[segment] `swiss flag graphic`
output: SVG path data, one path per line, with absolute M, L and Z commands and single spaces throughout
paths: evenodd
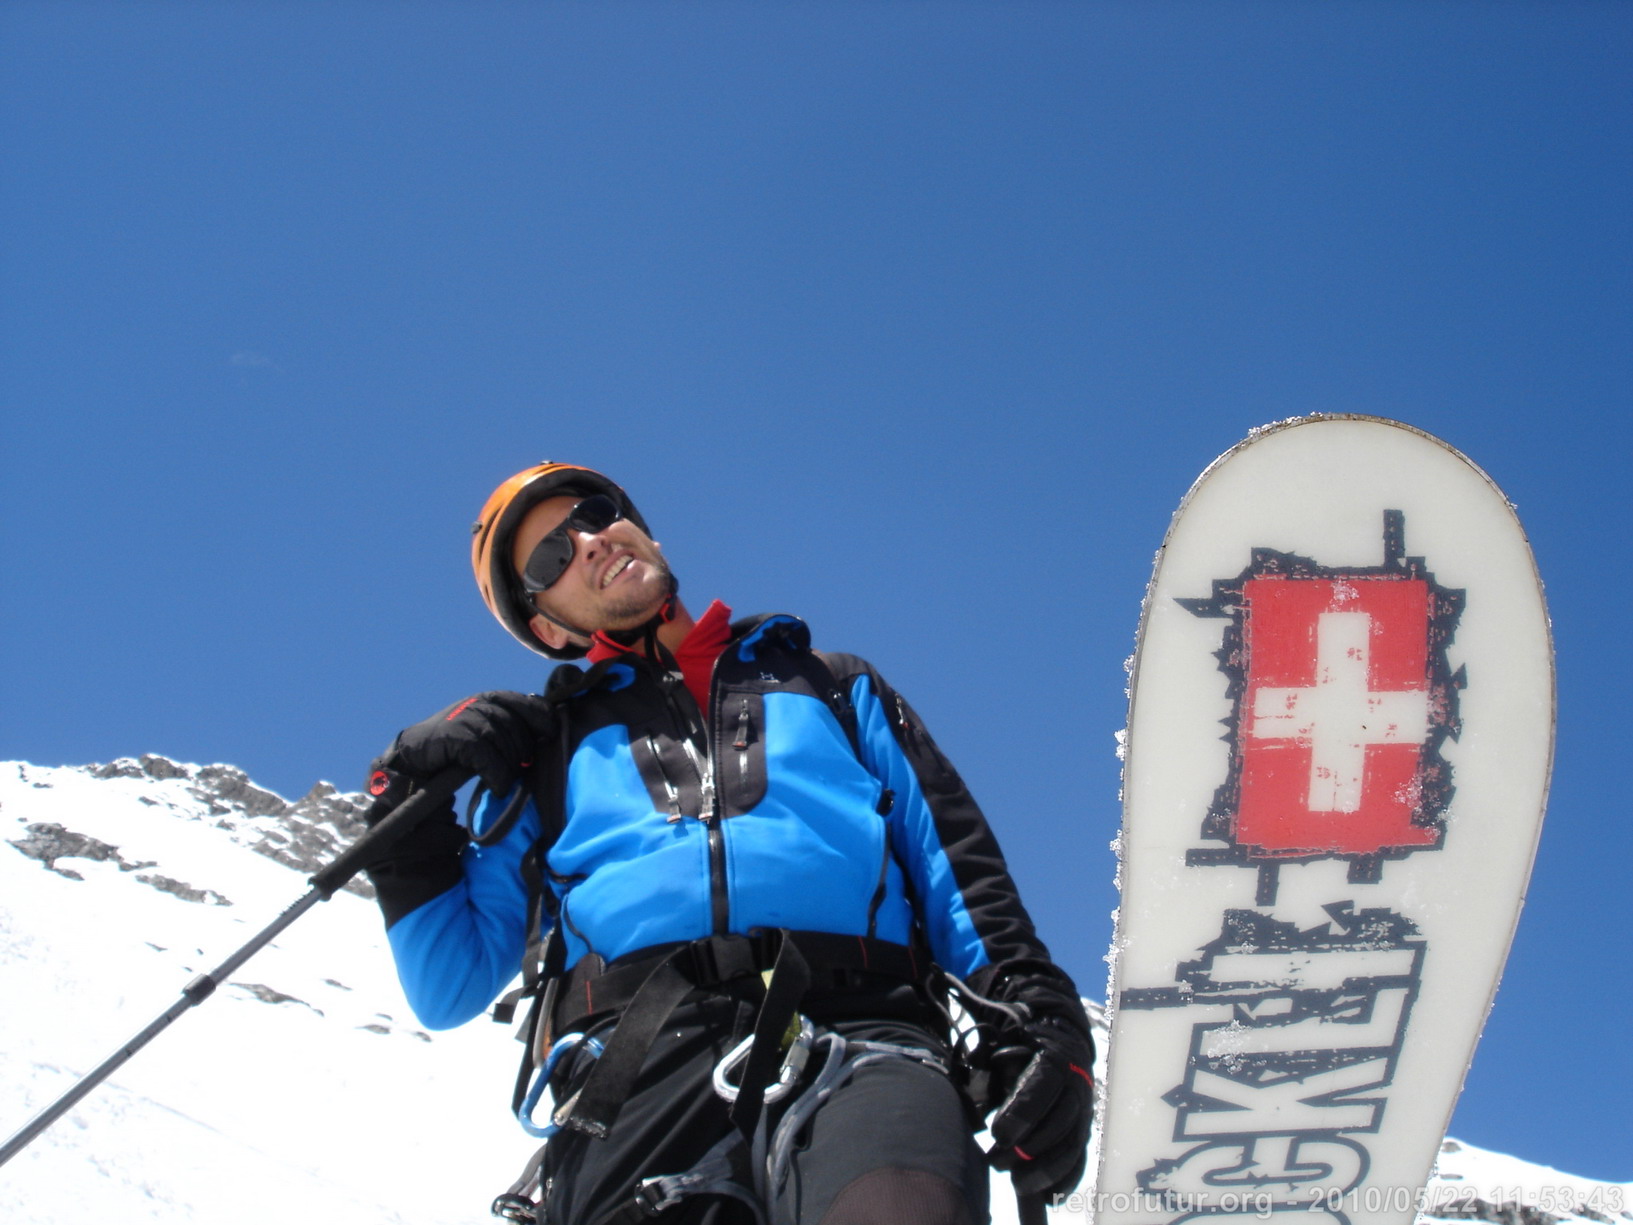
M 1433 719 L 1430 668 L 1431 590 L 1424 578 L 1395 574 L 1329 578 L 1259 575 L 1243 582 L 1245 688 L 1239 713 L 1240 791 L 1233 840 L 1254 859 L 1300 858 L 1315 855 L 1368 856 L 1436 844 L 1440 833 L 1433 823 L 1412 820 L 1423 804 L 1423 751 Z

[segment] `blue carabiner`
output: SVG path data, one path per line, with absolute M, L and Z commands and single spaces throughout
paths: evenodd
M 585 1045 L 593 1057 L 599 1057 L 605 1047 L 602 1041 L 579 1032 L 564 1035 L 553 1043 L 544 1062 L 535 1072 L 533 1082 L 515 1116 L 525 1132 L 535 1138 L 547 1140 L 559 1130 L 559 1125 L 552 1121 L 541 1126 L 533 1120 L 532 1113 L 543 1095 L 551 1075 L 564 1054 L 581 1044 Z

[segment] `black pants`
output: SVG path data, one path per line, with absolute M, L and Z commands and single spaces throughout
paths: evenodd
M 771 1225 L 974 1225 L 987 1221 L 987 1169 L 958 1092 L 943 1073 L 908 1058 L 890 1058 L 860 1069 L 818 1109 L 798 1140 L 787 1180 L 765 1207 Z M 753 1006 L 724 997 L 681 1005 L 660 1034 L 608 1138 L 600 1141 L 566 1130 L 551 1140 L 544 1169 L 547 1189 L 544 1218 L 550 1225 L 589 1225 L 628 1200 L 641 1178 L 686 1172 L 729 1130 L 728 1105 L 713 1090 L 709 1079 L 716 1064 L 752 1026 Z M 927 1031 L 903 1020 L 831 1021 L 827 1027 L 849 1039 L 881 1041 L 942 1053 L 942 1045 Z M 729 1198 L 698 1196 L 666 1211 L 664 1225 L 749 1225 L 754 1216 L 746 1206 Z M 588 1075 L 590 1057 L 569 1058 L 552 1086 L 560 1102 Z M 774 1127 L 780 1111 L 768 1106 L 769 1124 Z

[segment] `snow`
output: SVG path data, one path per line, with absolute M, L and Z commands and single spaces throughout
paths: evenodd
M 426 1033 L 414 1021 L 396 983 L 379 916 L 371 901 L 343 892 L 301 918 L 200 1007 L 189 1011 L 0 1171 L 0 1219 L 14 1225 L 78 1225 L 86 1221 L 337 1225 L 468 1225 L 491 1221 L 487 1205 L 516 1175 L 534 1147 L 507 1113 L 518 1048 L 503 1029 L 480 1021 L 446 1033 Z M 0 762 L 0 1081 L 7 1085 L 0 1128 L 7 1137 L 175 1002 L 184 984 L 223 960 L 307 891 L 302 874 L 251 850 L 281 821 L 201 796 L 200 768 L 179 766 L 176 777 L 96 777 L 86 768 L 49 768 Z M 1554 1217 L 1633 1222 L 1633 1184 L 1600 1184 L 1450 1141 L 1430 1197 L 1432 1204 L 1523 1203 Z M 30 840 L 29 826 L 49 823 L 115 848 L 107 859 L 60 858 L 54 871 L 14 846 Z M 1015 1205 L 1005 1181 L 993 1180 L 993 1220 L 1014 1223 Z M 198 892 L 198 902 L 165 890 L 164 878 Z M 1088 1219 L 1068 1205 L 1056 1220 Z
M 193 1008 L 5 1167 L 0 1177 L 0 1218 L 15 1225 L 58 1225 L 103 1219 L 129 1222 L 236 1221 L 245 1225 L 374 1221 L 441 1225 L 489 1220 L 487 1202 L 508 1185 L 534 1147 L 506 1113 L 517 1048 L 497 1026 L 477 1024 L 446 1034 L 426 1035 L 414 1022 L 395 982 L 377 909 L 344 892 L 302 918 L 199 1008 Z M 0 842 L 24 840 L 29 823 L 52 822 L 113 845 L 126 862 L 154 861 L 152 872 L 225 895 L 231 906 L 186 901 L 137 879 L 143 872 L 77 857 L 57 863 L 84 878 L 70 880 L 7 845 L 0 848 L 0 1077 L 10 1090 L 0 1125 L 8 1136 L 171 1005 L 194 974 L 211 969 L 306 891 L 301 874 L 244 848 L 254 818 L 215 816 L 177 780 L 96 779 L 81 770 L 0 764 Z
M 1449 1139 L 1442 1146 L 1434 1181 L 1427 1195 L 1430 1218 L 1457 1219 L 1475 1200 L 1488 1205 L 1504 1204 L 1538 1211 L 1561 1220 L 1606 1221 L 1633 1221 L 1633 1183 L 1602 1183 Z

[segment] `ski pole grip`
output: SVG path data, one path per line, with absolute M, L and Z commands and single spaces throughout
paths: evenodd
M 447 802 L 473 774 L 464 768 L 456 766 L 437 774 L 377 824 L 368 830 L 330 864 L 309 878 L 310 883 L 326 900 L 346 885 L 366 864 L 387 851 L 416 825 Z

